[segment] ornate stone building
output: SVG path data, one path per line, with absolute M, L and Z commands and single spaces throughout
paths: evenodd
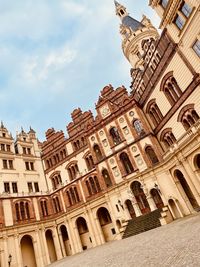
M 151 0 L 149 4 L 161 17 L 161 37 L 146 16 L 139 22 L 129 16 L 125 7 L 115 1 L 116 13 L 121 19 L 120 32 L 122 36 L 122 47 L 125 57 L 130 61 L 132 82 L 130 94 L 123 86 L 115 89 L 110 85 L 103 88 L 96 104 L 96 117 L 90 111 L 84 112 L 79 108 L 71 112 L 72 122 L 67 125 L 68 138 L 62 131 L 57 132 L 53 128 L 46 131 L 46 142 L 39 143 L 32 128 L 27 134 L 22 130 L 14 140 L 2 123 L 0 129 L 0 166 L 1 170 L 0 191 L 0 267 L 42 267 L 62 258 L 105 243 L 111 240 L 121 239 L 123 231 L 129 220 L 152 212 L 163 207 L 161 222 L 163 224 L 198 211 L 200 204 L 200 65 L 200 3 L 196 0 L 178 1 L 166 0 Z

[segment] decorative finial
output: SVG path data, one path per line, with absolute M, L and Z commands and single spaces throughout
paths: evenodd
M 1 128 L 4 128 L 4 125 L 2 119 L 1 122 Z
M 116 7 L 121 5 L 115 0 L 114 1 L 114 3 Z
M 35 133 L 35 132 L 30 125 L 30 131 L 28 132 L 34 133 Z

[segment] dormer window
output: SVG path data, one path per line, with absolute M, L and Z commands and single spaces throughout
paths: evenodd
M 120 14 L 123 16 L 125 14 L 123 10 L 120 10 Z

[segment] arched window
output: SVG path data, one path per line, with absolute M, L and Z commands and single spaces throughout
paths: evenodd
M 163 132 L 161 134 L 161 138 L 160 138 L 163 143 L 164 143 L 167 148 L 171 146 L 175 143 L 176 143 L 177 140 L 176 139 L 170 128 L 163 130 Z
M 89 195 L 92 195 L 92 191 L 91 190 L 89 181 L 87 179 L 86 184 L 86 185 L 88 192 Z
M 60 198 L 57 197 L 53 198 L 53 201 L 55 213 L 62 211 L 61 210 L 60 201 L 59 203 L 59 199 Z
M 112 182 L 109 174 L 107 170 L 105 169 L 102 171 L 102 175 L 104 179 L 106 186 L 108 187 L 112 186 Z
M 162 121 L 163 116 L 160 110 L 155 101 L 155 99 L 153 99 L 148 103 L 147 108 L 147 113 L 149 114 L 150 118 L 152 121 L 155 127 Z
M 17 221 L 24 220 L 29 220 L 30 218 L 29 203 L 27 202 L 22 201 L 20 202 L 15 204 L 16 217 Z
M 51 167 L 50 166 L 49 160 L 46 160 L 46 167 L 47 169 Z
M 182 108 L 179 114 L 178 118 L 178 122 L 181 122 L 183 126 L 185 129 L 186 130 L 187 130 L 199 120 L 199 116 L 195 110 L 194 109 L 194 104 L 190 104 Z
M 67 196 L 70 206 L 72 205 L 72 203 L 71 196 L 69 191 L 66 192 Z
M 100 193 L 101 189 L 97 176 L 94 176 L 94 182 L 98 193 L 99 191 Z
M 112 138 L 113 144 L 116 145 L 120 143 L 121 141 L 121 139 L 118 131 L 116 127 L 112 127 L 110 130 L 110 134 Z
M 144 128 L 143 130 L 143 126 L 140 120 L 137 119 L 133 121 L 133 126 L 136 132 L 139 136 L 143 136 L 145 133 Z
M 162 81 L 161 86 L 161 91 L 163 91 L 171 105 L 174 105 L 180 97 L 182 94 L 182 92 L 180 88 L 177 83 L 176 79 L 173 76 L 173 72 L 169 72 L 169 73 L 165 75 Z
M 52 174 L 50 178 L 52 183 L 53 190 L 55 190 L 61 186 L 62 184 L 62 180 L 60 174 L 56 172 L 57 173 Z
M 88 155 L 85 159 L 88 170 L 90 170 L 94 168 L 95 167 L 93 159 L 91 155 Z
M 134 169 L 128 156 L 125 152 L 124 152 L 120 154 L 120 160 L 123 166 L 125 173 L 128 174 L 132 173 L 134 170 Z
M 76 187 L 72 187 L 67 191 L 66 192 L 69 203 L 70 206 L 75 204 L 81 201 L 80 200 L 80 199 L 77 188 Z
M 155 153 L 155 152 L 151 146 L 147 146 L 145 149 L 145 151 L 152 165 L 153 165 L 159 162 L 159 161 L 156 154 Z
M 75 186 L 74 191 L 76 199 L 76 202 L 80 202 L 80 200 L 78 192 L 76 187 Z
M 44 217 L 48 216 L 48 212 L 47 201 L 46 200 L 42 200 L 41 202 L 40 200 L 40 205 L 43 217 Z
M 77 163 L 70 163 L 69 167 L 67 167 L 68 172 L 70 180 L 73 180 L 77 178 L 79 173 L 79 169 Z
M 25 204 L 26 218 L 29 219 L 30 219 L 30 217 L 29 206 L 27 202 Z
M 95 153 L 97 160 L 99 160 L 99 161 L 103 159 L 103 156 L 101 151 L 98 145 L 96 145 L 98 144 L 94 145 L 93 149 Z
M 25 220 L 25 211 L 24 202 L 20 202 L 20 207 L 21 219 L 24 220 Z
M 16 217 L 17 221 L 21 220 L 20 219 L 20 214 L 19 205 L 17 202 L 15 205 Z

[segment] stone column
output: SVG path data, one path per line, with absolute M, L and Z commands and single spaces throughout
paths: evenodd
M 61 230 L 59 228 L 58 232 L 58 236 L 61 248 L 62 256 L 64 257 L 68 256 L 66 254 L 65 245 L 63 239 Z
M 199 205 L 200 205 L 200 195 L 199 197 L 200 191 L 200 183 L 197 179 L 194 172 L 193 171 L 186 158 L 182 163 L 182 165 L 184 169 L 188 179 L 187 179 L 189 186 L 190 186 L 193 193 Z
M 45 232 L 45 228 L 43 228 L 42 231 L 42 242 L 44 247 L 45 253 L 46 265 L 50 264 L 51 262 L 50 263 L 49 253 L 47 245 Z
M 137 202 L 132 202 L 134 210 L 135 210 L 136 217 L 138 217 L 142 215 L 142 213 Z
M 96 232 L 96 237 L 98 245 L 102 245 L 102 244 L 106 243 L 105 240 L 103 233 L 98 217 L 96 217 L 95 216 L 94 221 Z
M 76 253 L 75 246 L 74 244 L 76 243 L 73 231 L 72 229 L 74 228 L 72 227 L 70 219 L 66 220 L 65 221 L 65 225 L 67 229 L 68 234 L 71 248 L 72 254 L 72 255 Z
M 7 238 L 8 240 L 7 236 L 3 236 L 3 243 L 2 241 L 3 245 L 2 243 L 3 247 L 3 255 L 2 266 L 3 266 L 7 267 L 8 265 L 8 259 L 9 253 L 8 254 L 7 240 L 8 242 Z
M 44 265 L 42 254 L 42 250 L 39 238 L 38 230 L 35 230 L 35 240 L 33 241 L 34 245 L 35 256 L 38 267 L 39 266 L 43 267 Z
M 89 232 L 92 239 L 92 243 L 93 247 L 98 245 L 97 244 L 95 233 L 95 229 L 93 227 L 93 217 L 92 219 L 90 215 L 91 211 L 91 210 L 88 211 L 87 209 L 85 212 L 86 219 L 88 226 Z
M 64 212 L 66 212 L 66 208 L 63 196 L 62 191 L 60 191 L 60 197 L 62 204 Z
M 57 231 L 56 226 L 54 226 L 52 230 L 53 230 L 53 239 L 55 247 L 57 258 L 58 260 L 62 259 L 62 254 L 60 245 Z
M 76 253 L 80 252 L 84 251 L 83 250 L 79 234 L 77 226 L 74 226 L 73 229 L 76 242 L 75 241 Z
M 21 259 L 20 249 L 19 236 L 20 235 L 16 234 L 14 236 L 15 247 L 16 259 L 16 265 L 19 266 L 22 264 Z
M 83 197 L 83 201 L 86 202 L 85 194 L 84 193 L 82 185 L 81 180 L 79 180 L 78 183 L 82 197 Z
M 151 195 L 148 195 L 146 198 L 150 207 L 150 210 L 153 211 L 157 209 L 157 207 Z

